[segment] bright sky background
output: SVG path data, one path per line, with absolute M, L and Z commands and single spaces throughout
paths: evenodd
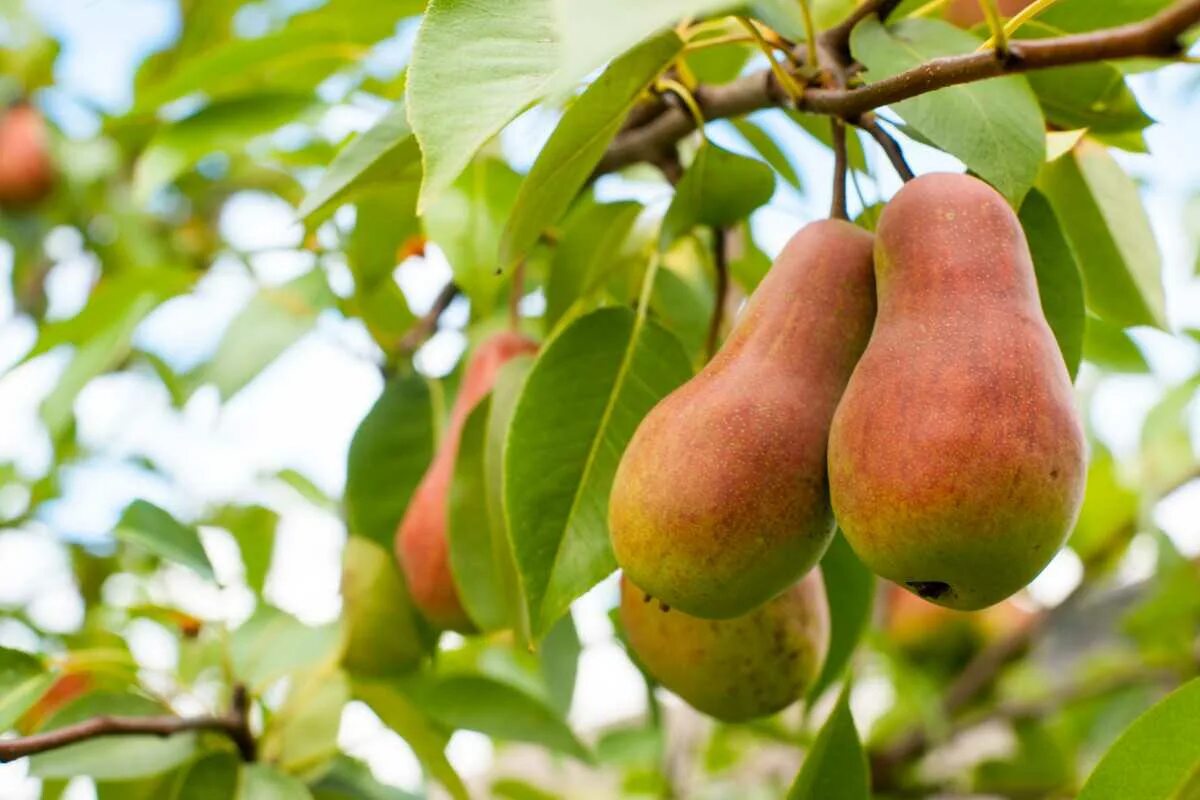
M 326 622 L 337 616 L 340 553 L 345 534 L 342 523 L 285 488 L 247 492 L 254 476 L 291 466 L 334 496 L 340 496 L 349 437 L 381 389 L 371 342 L 361 325 L 329 313 L 315 331 L 222 408 L 211 390 L 198 392 L 181 413 L 172 410 L 166 392 L 149 376 L 115 375 L 94 380 L 76 402 L 80 439 L 108 457 L 70 469 L 64 498 L 27 529 L 0 535 L 0 605 L 29 603 L 32 617 L 52 631 L 77 626 L 83 613 L 59 540 L 96 541 L 106 538 L 121 508 L 142 496 L 186 517 L 210 503 L 234 500 L 263 502 L 283 515 L 267 598 L 310 623 Z M 118 112 L 130 104 L 132 71 L 146 54 L 169 43 L 179 30 L 175 4 L 166 0 L 25 0 L 63 42 L 56 89 L 36 98 L 69 134 L 85 138 L 97 128 L 90 106 Z M 1117 156 L 1148 187 L 1145 198 L 1164 252 L 1169 314 L 1174 327 L 1200 326 L 1200 282 L 1191 278 L 1194 255 L 1181 227 L 1181 208 L 1200 188 L 1195 132 L 1200 129 L 1200 105 L 1170 101 L 1183 76 L 1177 67 L 1165 76 L 1135 79 L 1146 111 L 1163 122 L 1148 131 L 1154 157 Z M 54 384 L 66 359 L 56 353 L 7 372 L 34 340 L 30 323 L 13 319 L 7 288 L 0 290 L 0 460 L 14 459 L 28 474 L 40 474 L 49 466 L 50 448 L 36 421 L 37 405 Z M 212 351 L 226 323 L 257 288 L 239 265 L 217 262 L 194 294 L 168 302 L 140 327 L 137 343 L 184 369 Z M 1142 418 L 1163 390 L 1200 368 L 1200 346 L 1151 331 L 1137 333 L 1155 374 L 1105 378 L 1086 369 L 1079 383 L 1096 393 L 1093 423 L 1099 435 L 1121 456 L 1135 453 Z M 616 600 L 611 580 L 577 603 L 576 619 L 586 644 L 571 721 L 585 731 L 641 711 L 640 680 L 613 641 L 605 612 Z M 783 121 L 771 121 L 810 189 L 804 198 L 782 185 L 770 206 L 754 215 L 755 236 L 772 255 L 801 224 L 826 213 L 833 159 Z M 175 602 L 238 621 L 248 613 L 253 599 L 239 582 L 237 550 L 224 534 L 209 530 L 204 541 L 227 589 L 217 590 L 179 569 L 162 588 Z M 222 219 L 222 230 L 242 251 L 297 245 L 301 235 L 290 208 L 275 197 L 246 193 L 231 200 Z M 370 761 L 381 779 L 415 789 L 420 774 L 411 752 L 364 707 L 353 703 L 343 717 L 342 746 Z M 59 262 L 48 287 L 54 314 L 69 315 L 80 307 L 97 272 L 70 231 L 59 231 L 49 245 Z M 1200 553 L 1200 481 L 1162 505 L 1157 522 L 1190 554 Z M 435 252 L 427 262 L 408 262 L 396 276 L 417 312 L 427 307 L 450 273 Z M 505 151 L 520 169 L 527 167 L 554 119 L 545 112 L 531 112 L 504 134 Z M 172 669 L 176 655 L 170 638 L 150 624 L 134 626 L 129 643 L 149 672 Z M 1079 564 L 1069 553 L 1060 555 L 1031 589 L 1035 599 L 1053 603 L 1078 579 Z M 468 775 L 488 768 L 491 745 L 483 736 L 460 732 L 451 743 L 451 759 Z M 273 254 L 252 261 L 258 280 L 278 284 L 311 267 L 309 255 Z M 441 333 L 421 352 L 421 365 L 433 373 L 445 372 L 463 346 L 461 336 Z M 334 139 L 370 124 L 378 110 L 342 109 L 329 113 L 324 130 Z M 0 767 L 0 797 L 37 797 L 37 786 L 19 763 Z M 598 187 L 604 197 L 629 196 L 665 204 L 667 191 L 608 177 Z M 914 143 L 905 146 L 916 171 L 959 167 L 952 159 Z M 868 202 L 896 191 L 899 181 L 868 146 L 883 185 L 864 185 Z M 0 644 L 30 648 L 30 633 L 16 623 L 0 623 Z M 170 475 L 167 482 L 122 461 L 132 455 L 150 456 Z M 1149 570 L 1154 550 L 1136 549 L 1124 573 L 1131 580 Z M 710 135 L 726 147 L 745 149 L 728 127 L 715 124 Z M 408 29 L 379 58 L 394 62 L 412 39 Z M 6 286 L 10 253 L 0 244 L 0 282 Z M 87 781 L 76 781 L 69 798 L 93 797 Z M 871 717 L 869 698 L 856 698 L 856 715 Z M 465 307 L 448 314 L 463 322 Z

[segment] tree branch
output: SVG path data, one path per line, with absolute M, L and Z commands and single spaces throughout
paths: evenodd
M 99 716 L 57 729 L 24 737 L 0 741 L 0 763 L 6 763 L 24 757 L 57 749 L 86 740 L 108 736 L 148 735 L 166 737 L 182 732 L 206 730 L 225 734 L 235 743 L 242 759 L 248 762 L 255 761 L 257 754 L 256 744 L 248 725 L 248 698 L 244 688 L 239 686 L 234 689 L 233 709 L 228 715 L 187 718 L 172 716 L 141 717 L 119 716 Z
M 879 145 L 902 180 L 906 182 L 912 180 L 915 176 L 905 157 L 899 142 L 885 130 L 874 113 L 869 112 L 856 119 L 855 124 L 869 134 Z
M 459 293 L 459 288 L 451 281 L 442 289 L 428 312 L 419 319 L 404 335 L 399 344 L 399 351 L 404 354 L 410 355 L 418 349 L 431 336 L 436 332 L 439 319 Z
M 831 117 L 834 158 L 832 196 L 830 218 L 848 220 L 849 218 L 846 194 L 848 169 L 847 143 L 846 138 L 847 133 L 844 121 L 839 117 Z
M 706 353 L 710 360 L 717 351 L 723 324 L 729 284 L 728 251 L 728 235 L 724 228 L 717 226 L 712 229 L 714 265 L 716 273 L 714 309 L 711 318 L 706 343 Z
M 1089 62 L 1145 57 L 1170 57 L 1180 52 L 1179 36 L 1200 21 L 1200 0 L 1180 0 L 1152 18 L 1125 26 L 1046 39 L 1011 41 L 1007 58 L 999 59 L 993 50 L 938 58 L 904 72 L 858 88 L 809 88 L 796 106 L 800 110 L 852 119 L 874 109 L 944 88 L 1009 74 Z M 670 107 L 638 127 L 624 131 L 614 140 L 596 170 L 603 174 L 640 161 L 653 161 L 657 154 L 695 130 L 695 123 L 687 113 Z M 693 94 L 706 120 L 740 116 L 765 108 L 785 105 L 791 102 L 768 69 L 722 85 L 697 87 Z M 825 32 L 821 43 L 830 48 L 838 48 L 854 25 L 871 13 L 891 11 L 891 0 L 867 0 L 844 23 Z

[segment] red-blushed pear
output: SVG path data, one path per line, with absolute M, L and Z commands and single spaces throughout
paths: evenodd
M 49 150 L 49 137 L 46 124 L 39 111 L 28 103 L 18 103 L 0 115 L 0 209 L 23 209 L 38 203 L 52 191 L 55 180 L 55 172 Z
M 985 21 L 985 16 L 979 0 L 953 0 L 945 7 L 944 16 L 948 22 L 961 28 L 970 28 Z M 996 0 L 997 9 L 1001 17 L 1009 18 L 1029 5 L 1033 0 Z
M 665 610 L 623 575 L 621 585 L 620 619 L 629 645 L 637 660 L 657 681 L 703 713 L 731 723 L 776 713 L 803 696 L 819 675 L 828 650 L 830 633 L 829 610 L 820 570 L 815 569 L 777 597 L 739 617 L 720 620 L 700 619 L 674 609 Z
M 998 192 L 976 178 L 954 174 L 930 174 L 911 181 L 886 205 L 877 227 L 875 260 L 880 307 L 874 331 L 836 412 L 830 438 L 829 461 L 833 507 L 847 540 L 869 569 L 930 601 L 962 611 L 993 605 L 1027 585 L 1048 563 L 1070 532 L 1081 505 L 1086 471 L 1086 444 L 1066 366 L 1041 308 L 1030 252 L 1017 216 Z
M 691 615 L 716 619 L 740 616 L 776 596 L 812 568 L 827 548 L 833 532 L 826 463 L 827 436 L 834 409 L 870 333 L 875 310 L 871 234 L 846 222 L 827 219 L 804 227 L 786 246 L 754 294 L 723 348 L 698 375 L 662 400 L 642 421 L 619 463 L 610 500 L 610 531 L 616 559 L 631 581 L 658 600 Z
M 463 426 L 470 413 L 491 389 L 502 366 L 517 356 L 537 353 L 536 343 L 518 333 L 504 332 L 493 335 L 481 343 L 470 358 L 451 412 L 447 429 L 431 464 L 412 497 L 397 531 L 396 552 L 415 605 L 432 624 L 440 628 L 467 632 L 475 628 L 462 605 L 450 566 L 447 532 L 448 520 L 448 495 Z

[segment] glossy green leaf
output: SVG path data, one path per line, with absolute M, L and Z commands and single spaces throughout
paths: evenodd
M 391 549 L 383 547 L 372 539 L 352 535 L 347 540 L 343 561 L 341 592 L 343 600 L 342 618 L 344 623 L 345 646 L 341 664 L 353 674 L 372 676 L 392 674 L 414 669 L 432 648 L 432 637 L 424 628 L 408 594 Z
M 10 730 L 21 716 L 38 701 L 54 681 L 54 676 L 47 671 L 39 659 L 22 651 L 5 648 L 0 648 L 0 731 Z
M 849 685 L 843 691 L 831 715 L 825 722 L 812 746 L 805 755 L 801 771 L 789 793 L 788 800 L 868 800 L 871 796 L 868 762 L 849 709 Z
M 659 244 L 662 250 L 696 226 L 727 227 L 747 217 L 752 211 L 769 201 L 774 191 L 774 175 L 771 169 L 760 161 L 735 154 L 707 142 L 701 147 L 677 186 L 675 194 L 663 220 Z
M 894 111 L 926 139 L 965 163 L 969 169 L 998 189 L 1017 208 L 1037 176 L 1045 154 L 1044 120 L 1036 99 L 1024 77 L 1012 76 L 954 86 L 894 104 Z M 975 52 L 980 43 L 977 38 L 937 19 L 907 19 L 887 28 L 872 18 L 857 26 L 852 37 L 852 52 L 867 68 L 867 81 L 876 81 L 913 68 L 935 57 Z
M 191 568 L 202 576 L 211 580 L 215 578 L 211 564 L 194 527 L 182 524 L 164 510 L 144 500 L 136 500 L 125 508 L 114 530 L 114 534 L 118 539 L 138 546 L 165 560 Z
M 311 800 L 312 796 L 303 782 L 295 777 L 282 772 L 269 764 L 255 764 L 243 765 L 237 800 Z
M 390 552 L 396 531 L 409 500 L 432 458 L 434 446 L 434 409 L 428 385 L 420 376 L 409 375 L 395 379 L 385 386 L 383 392 L 357 428 L 349 448 L 345 494 L 346 515 L 351 533 L 373 540 Z
M 874 604 L 876 580 L 874 576 L 857 558 L 839 531 L 822 558 L 820 565 L 830 611 L 831 631 L 829 648 L 820 674 L 807 694 L 810 699 L 818 698 L 824 690 L 844 677 L 860 639 L 870 624 Z
M 1122 327 L 1143 324 L 1163 326 L 1165 322 L 1164 294 L 1161 276 L 1161 256 L 1147 215 L 1142 205 L 1137 187 L 1101 144 L 1084 139 L 1070 152 L 1047 165 L 1039 184 L 1053 206 L 1082 269 L 1088 308 L 1106 320 Z
M 767 130 L 748 117 L 731 119 L 732 125 L 747 142 L 782 178 L 798 190 L 802 190 L 802 183 L 788 156 Z
M 562 237 L 554 252 L 546 282 L 546 304 L 545 323 L 547 331 L 553 331 L 568 314 L 569 309 L 581 299 L 598 293 L 609 273 L 619 264 L 621 252 L 643 208 L 636 202 L 607 203 L 587 203 L 571 216 L 564 229 Z
M 546 689 L 546 693 L 554 709 L 565 718 L 569 712 L 575 688 L 579 657 L 583 648 L 572 616 L 569 610 L 548 632 L 538 651 L 541 673 Z
M 500 264 L 506 267 L 529 251 L 545 229 L 556 223 L 585 184 L 635 103 L 655 77 L 665 69 L 682 49 L 683 43 L 674 32 L 666 32 L 647 41 L 614 62 L 569 106 L 522 184 L 506 226 L 501 244 Z
M 510 426 L 505 457 L 505 492 L 510 534 L 534 635 L 544 634 L 574 600 L 616 568 L 606 528 L 608 496 L 619 458 L 640 420 L 658 400 L 691 376 L 688 361 L 677 341 L 655 323 L 637 320 L 629 310 L 613 308 L 598 311 L 576 320 L 546 345 L 530 373 Z
M 1044 196 L 1036 190 L 1031 190 L 1021 207 L 1019 217 L 1028 241 L 1034 264 L 1042 310 L 1054 334 L 1070 375 L 1074 380 L 1082 355 L 1086 312 L 1082 280 L 1074 254 L 1063 233 L 1053 209 Z
M 133 191 L 138 203 L 145 203 L 159 190 L 171 183 L 207 155 L 241 148 L 252 139 L 271 132 L 288 123 L 292 122 L 316 102 L 311 95 L 264 93 L 233 99 L 218 101 L 183 119 L 164 124 L 144 149 L 135 166 Z
M 402 182 L 418 182 L 420 177 L 420 152 L 407 120 L 407 111 L 403 101 L 398 101 L 374 126 L 354 139 L 341 150 L 325 172 L 318 183 L 306 196 L 297 213 L 300 218 L 305 219 L 329 210 L 365 187 Z
M 92 739 L 33 756 L 29 763 L 30 774 L 43 778 L 69 778 L 85 774 L 97 780 L 127 781 L 160 774 L 177 767 L 191 759 L 195 754 L 197 742 L 195 733 L 187 732 L 164 738 L 151 735 L 135 735 Z M 170 713 L 166 707 L 139 695 L 110 692 L 93 692 L 72 703 L 52 717 L 44 730 L 51 730 L 101 715 L 134 716 L 159 716 Z
M 317 268 L 281 286 L 262 288 L 228 325 L 212 358 L 190 377 L 194 385 L 214 384 L 224 400 L 230 398 L 256 378 L 274 360 L 311 330 L 320 311 L 332 304 L 333 297 L 322 270 Z
M 1194 735 L 1196 719 L 1200 719 L 1200 679 L 1194 679 L 1172 693 L 1139 718 L 1118 740 L 1099 763 L 1079 794 L 1079 800 L 1109 800 L 1113 798 L 1177 798 L 1183 800 L 1192 797 L 1196 787 L 1193 780 L 1200 769 L 1200 739 Z

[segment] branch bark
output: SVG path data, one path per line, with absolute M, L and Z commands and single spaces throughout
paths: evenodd
M 858 88 L 810 88 L 796 106 L 800 110 L 853 119 L 871 110 L 943 88 L 1009 74 L 1089 62 L 1145 57 L 1172 57 L 1180 52 L 1179 36 L 1200 21 L 1200 0 L 1180 0 L 1153 17 L 1131 25 L 1046 39 L 1010 41 L 1008 54 L 1001 60 L 993 50 L 938 58 L 904 72 Z M 640 161 L 653 161 L 656 154 L 695 130 L 695 124 L 687 113 L 670 107 L 656 117 L 617 136 L 596 169 L 600 175 Z M 706 121 L 739 116 L 765 108 L 785 105 L 791 102 L 768 69 L 723 85 L 698 87 L 693 93 Z M 848 39 L 851 28 L 870 13 L 892 10 L 891 0 L 872 0 L 862 5 L 845 23 L 827 31 L 822 44 L 833 49 Z

